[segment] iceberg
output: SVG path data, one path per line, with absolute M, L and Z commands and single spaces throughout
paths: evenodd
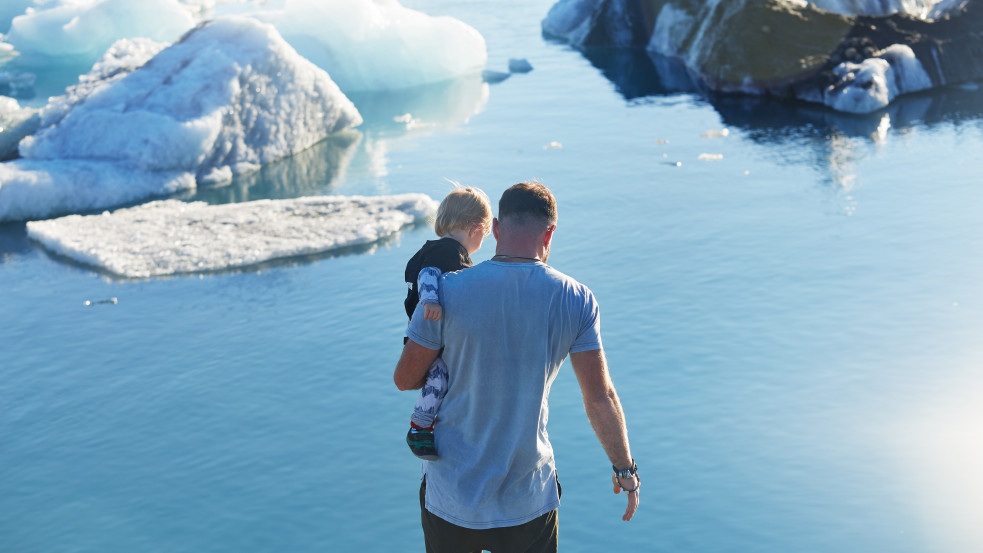
M 645 49 L 658 73 L 668 68 L 664 58 L 680 61 L 696 88 L 788 98 L 822 103 L 834 109 L 862 113 L 881 109 L 901 94 L 983 79 L 983 63 L 977 54 L 983 46 L 983 35 L 978 30 L 983 22 L 983 3 L 963 0 L 767 0 L 657 0 L 639 3 L 628 0 L 559 0 L 541 24 L 545 35 L 565 40 L 586 53 L 609 47 Z M 678 71 L 676 75 L 663 80 L 678 81 Z
M 480 73 L 484 68 L 488 59 L 483 36 L 472 27 L 452 17 L 431 17 L 421 12 L 404 7 L 394 0 L 351 0 L 347 1 L 301 0 L 286 0 L 282 9 L 255 12 L 252 16 L 274 24 L 288 42 L 302 55 L 327 71 L 346 94 L 355 91 L 403 89 L 446 80 L 459 76 Z
M 247 267 L 273 260 L 324 253 L 342 248 L 372 243 L 393 235 L 400 229 L 433 214 L 438 203 L 422 193 L 389 196 L 325 196 L 214 205 L 198 202 L 187 203 L 176 200 L 162 200 L 98 215 L 72 215 L 61 218 L 26 223 L 28 236 L 53 252 L 126 278 L 143 278 L 218 271 Z
M 0 17 L 18 14 L 10 23 L 3 45 L 18 52 L 15 64 L 22 70 L 45 64 L 88 67 L 116 40 L 141 38 L 170 43 L 204 20 L 231 15 L 247 16 L 274 25 L 294 49 L 330 74 L 335 82 L 347 93 L 354 91 L 402 89 L 441 81 L 482 71 L 487 61 L 485 39 L 472 27 L 452 17 L 433 17 L 401 5 L 395 0 L 281 0 L 277 1 L 181 0 L 5 0 Z
M 90 64 L 120 38 L 147 38 L 158 41 L 173 42 L 196 23 L 188 9 L 175 0 L 66 0 L 55 2 L 34 3 L 15 0 L 10 9 L 15 12 L 20 7 L 23 13 L 13 18 L 4 40 L 20 53 L 22 64 L 55 62 L 60 64 L 79 63 Z M 34 8 L 26 9 L 33 4 Z
M 66 213 L 104 208 L 195 188 L 197 184 L 224 182 L 236 174 L 253 171 L 265 163 L 303 150 L 332 134 L 362 123 L 360 113 L 325 72 L 298 55 L 271 26 L 246 17 L 226 16 L 199 25 L 169 48 L 147 40 L 117 42 L 80 82 L 40 111 L 40 131 L 20 141 L 20 159 L 0 164 L 0 221 L 40 218 Z

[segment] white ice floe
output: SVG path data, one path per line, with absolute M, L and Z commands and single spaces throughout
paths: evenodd
M 932 86 L 931 79 L 908 45 L 893 45 L 881 52 L 875 57 L 866 59 L 861 63 L 844 62 L 835 67 L 833 71 L 838 80 L 823 93 L 823 102 L 836 110 L 857 113 L 870 113 L 886 106 L 899 95 L 927 89 Z
M 371 243 L 392 235 L 405 226 L 429 216 L 435 211 L 437 203 L 424 194 L 404 194 L 395 196 L 363 197 L 322 196 L 282 200 L 264 200 L 236 204 L 208 205 L 203 202 L 187 203 L 175 200 L 163 200 L 99 215 L 72 215 L 57 219 L 27 223 L 27 234 L 51 251 L 124 277 L 137 278 L 217 271 L 254 265 L 271 260 L 322 253 L 346 247 Z
M 146 41 L 121 43 L 79 85 L 41 111 L 41 131 L 20 141 L 21 159 L 0 164 L 0 220 L 41 218 L 68 212 L 103 208 L 193 188 L 199 183 L 218 181 L 303 150 L 335 132 L 362 123 L 359 113 L 326 73 L 298 55 L 271 26 L 250 18 L 227 16 L 205 23 L 131 73 L 130 67 L 157 48 Z

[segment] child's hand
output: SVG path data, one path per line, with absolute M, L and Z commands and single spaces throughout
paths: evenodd
M 425 303 L 424 306 L 424 320 L 431 319 L 429 320 L 439 321 L 442 316 L 442 308 L 440 304 L 436 303 Z

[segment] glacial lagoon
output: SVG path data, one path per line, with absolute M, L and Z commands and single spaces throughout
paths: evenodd
M 601 305 L 604 342 L 644 484 L 640 511 L 631 523 L 620 521 L 625 500 L 610 493 L 608 463 L 585 418 L 574 374 L 565 366 L 552 389 L 550 431 L 564 492 L 560 516 L 561 551 L 767 552 L 972 551 L 983 549 L 982 465 L 983 257 L 983 94 L 974 85 L 907 96 L 872 116 L 844 115 L 813 106 L 673 89 L 647 68 L 648 58 L 613 51 L 584 55 L 540 35 L 549 0 L 499 2 L 493 12 L 475 1 L 405 2 L 432 15 L 451 15 L 478 29 L 488 44 L 488 69 L 506 72 L 509 58 L 527 58 L 534 70 L 489 85 L 476 76 L 401 93 L 352 94 L 366 122 L 354 130 L 222 186 L 176 197 L 216 204 L 307 196 L 424 193 L 437 200 L 450 189 L 447 179 L 483 188 L 494 198 L 515 181 L 539 179 L 557 194 L 560 218 L 550 263 L 592 287 Z M 51 253 L 27 237 L 24 223 L 0 224 L 0 550 L 15 552 L 131 551 L 135 552 L 420 551 L 419 464 L 402 442 L 414 395 L 395 391 L 391 378 L 404 330 L 402 266 L 433 230 L 419 224 L 371 245 L 232 270 L 152 279 L 122 279 Z M 473 257 L 483 261 L 494 253 L 491 241 Z

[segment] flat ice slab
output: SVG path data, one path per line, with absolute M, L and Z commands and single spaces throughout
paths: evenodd
M 216 271 L 249 266 L 276 259 L 322 253 L 345 247 L 371 243 L 394 234 L 403 227 L 431 215 L 438 204 L 425 194 L 404 194 L 389 196 L 323 196 L 217 205 L 173 200 L 162 200 L 98 215 L 73 215 L 51 220 L 27 222 L 28 235 L 54 252 L 124 277 L 137 278 Z

